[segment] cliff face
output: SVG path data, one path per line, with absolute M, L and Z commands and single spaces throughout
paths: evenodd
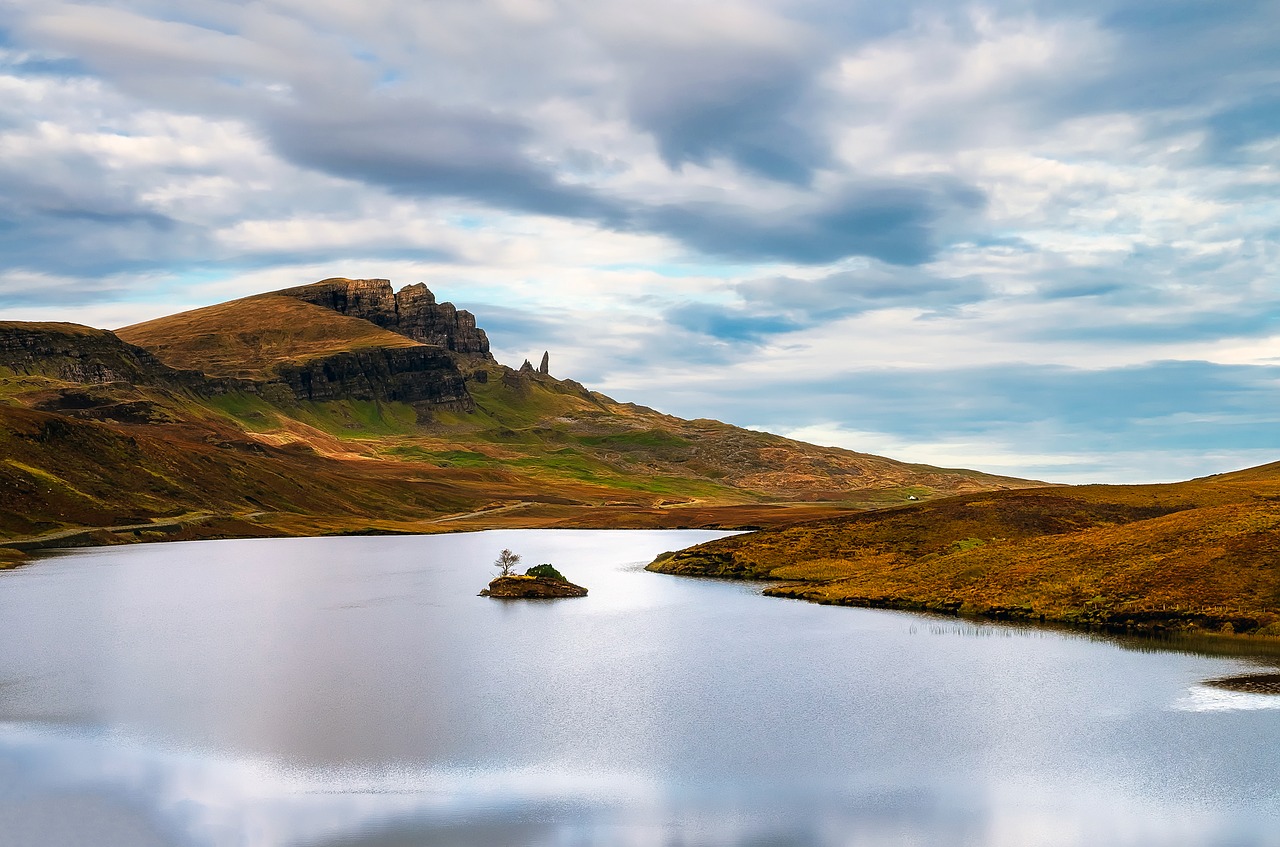
M 193 394 L 211 397 L 237 391 L 258 393 L 262 385 L 245 380 L 210 379 L 198 371 L 171 368 L 145 349 L 126 343 L 111 332 L 74 324 L 52 323 L 0 322 L 0 373 L 7 371 L 19 377 L 40 377 L 62 381 L 72 385 L 37 385 L 28 403 L 35 409 L 83 419 L 135 424 L 166 423 L 175 420 L 172 414 L 156 401 L 155 390 Z
M 348 316 L 360 318 L 423 343 L 436 345 L 457 353 L 492 360 L 486 333 L 477 327 L 474 315 L 465 310 L 457 310 L 452 303 L 437 303 L 434 294 L 422 283 L 407 286 L 395 293 L 389 280 L 334 278 L 310 285 L 289 288 L 273 293 L 298 299 L 328 308 Z
M 185 381 L 193 375 L 167 367 L 148 351 L 125 343 L 112 333 L 75 324 L 8 322 L 0 322 L 0 366 L 19 374 L 47 376 L 74 383 L 97 385 L 120 382 L 142 385 L 151 385 Z
M 464 378 L 449 355 L 436 347 L 374 348 L 341 353 L 297 363 L 282 364 L 277 369 L 280 380 L 286 384 L 298 399 L 312 401 L 341 400 L 381 400 L 469 411 L 474 409 L 474 403 L 465 386 Z
M 170 368 L 146 350 L 126 343 L 110 332 L 72 324 L 41 324 L 0 321 L 0 367 L 19 375 L 50 377 L 82 386 L 116 386 L 104 394 L 101 389 L 63 388 L 40 401 L 39 408 L 90 417 L 132 421 L 150 414 L 151 404 L 145 402 L 146 409 L 133 409 L 139 398 L 120 393 L 127 388 L 142 386 L 214 396 L 236 391 L 276 398 L 286 387 L 296 400 L 379 400 L 468 411 L 475 407 L 453 358 L 438 347 L 414 346 L 357 350 L 278 365 L 272 378 L 251 380 L 208 377 L 198 371 Z

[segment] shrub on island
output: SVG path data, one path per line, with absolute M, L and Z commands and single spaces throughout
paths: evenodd
M 568 582 L 567 578 L 562 575 L 555 567 L 548 563 L 544 563 L 529 568 L 525 571 L 525 575 L 530 576 L 556 580 L 564 582 Z

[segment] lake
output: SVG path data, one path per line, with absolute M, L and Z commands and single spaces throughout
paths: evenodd
M 1275 667 L 1264 660 L 1135 649 L 1136 642 L 760 597 L 759 585 L 672 577 L 642 571 L 656 554 L 720 536 L 723 532 L 527 530 L 428 536 L 214 541 L 105 548 L 58 555 L 0 576 L 0 843 L 18 846 L 407 847 L 411 845 L 1040 845 L 1280 846 L 1280 696 L 1227 692 L 1204 685 L 1207 679 Z M 585 599 L 510 602 L 479 597 L 504 546 L 522 554 L 524 566 L 548 561 L 591 591 Z

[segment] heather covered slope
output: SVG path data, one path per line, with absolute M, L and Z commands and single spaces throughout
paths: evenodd
M 287 296 L 261 295 L 176 314 L 116 330 L 115 334 L 126 342 L 147 349 L 171 368 L 199 370 L 210 376 L 252 379 L 269 377 L 279 365 L 365 348 L 392 348 L 420 346 L 417 342 L 369 323 Z
M 624 402 L 529 367 L 514 370 L 491 359 L 486 336 L 468 312 L 440 302 L 420 284 L 395 293 L 385 280 L 332 280 L 177 314 L 111 332 L 68 324 L 0 324 L 0 502 L 0 539 L 160 521 L 175 533 L 253 534 L 355 531 L 433 531 L 490 526 L 759 526 L 808 519 L 916 498 L 1030 485 L 1027 481 L 918 465 L 797 442 L 708 420 L 684 420 Z
M 1139 627 L 1194 627 L 1280 634 L 1280 465 L 1273 465 L 1170 485 L 1064 487 L 997 492 L 949 498 L 723 539 L 660 559 L 649 567 L 660 572 L 786 581 L 766 589 L 768 594 L 827 603 L 968 613 L 996 618 Z
M 0 488 L 5 506 L 0 511 L 0 537 L 32 536 L 73 527 L 109 527 L 200 516 L 249 522 L 260 513 L 344 516 L 353 522 L 415 518 L 423 514 L 466 508 L 479 501 L 478 494 L 468 490 L 475 474 L 409 474 L 373 464 L 335 461 L 308 451 L 271 448 L 245 437 L 234 428 L 211 421 L 202 425 L 182 424 L 121 425 L 20 408 L 0 407 Z M 271 534 L 269 522 L 257 522 L 261 530 L 233 534 Z

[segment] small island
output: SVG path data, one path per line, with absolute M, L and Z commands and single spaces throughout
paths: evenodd
M 523 575 L 515 574 L 514 569 L 521 557 L 508 549 L 503 549 L 494 563 L 501 571 L 479 595 L 505 599 L 536 599 L 570 597 L 584 597 L 588 593 L 586 588 L 570 582 L 551 564 L 540 564 L 527 569 Z

